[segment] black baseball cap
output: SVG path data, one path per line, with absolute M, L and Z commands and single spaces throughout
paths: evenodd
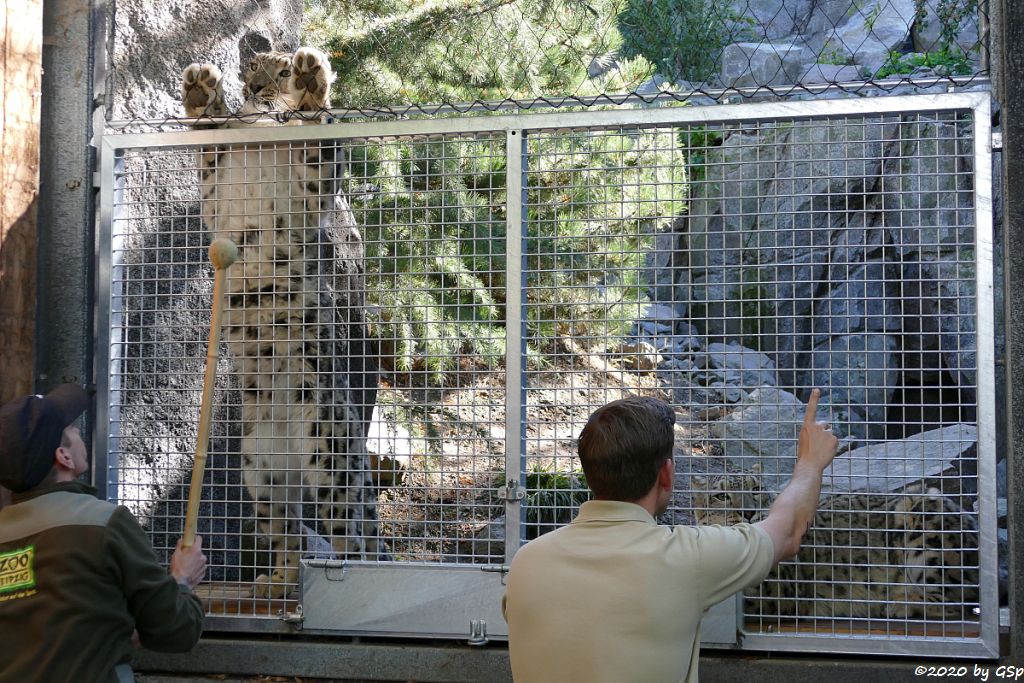
M 89 405 L 89 394 L 78 384 L 61 384 L 46 395 L 29 395 L 14 399 L 0 408 L 0 484 L 16 493 L 25 491 L 35 487 L 44 479 L 54 465 L 55 450 L 60 446 L 63 430 L 76 421 Z

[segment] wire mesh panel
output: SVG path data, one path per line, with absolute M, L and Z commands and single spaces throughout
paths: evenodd
M 850 114 L 824 118 L 770 116 L 744 121 L 706 121 L 656 128 L 541 131 L 530 136 L 524 281 L 528 347 L 548 362 L 531 364 L 525 378 L 527 414 L 554 402 L 565 416 L 556 429 L 531 424 L 527 430 L 525 538 L 570 520 L 588 495 L 574 442 L 593 408 L 626 395 L 652 395 L 672 402 L 677 412 L 675 497 L 662 522 L 724 524 L 761 521 L 792 472 L 805 401 L 814 386 L 823 390 L 817 419 L 828 421 L 841 438 L 841 454 L 825 476 L 821 506 L 799 554 L 743 595 L 741 628 L 748 646 L 809 648 L 819 637 L 888 640 L 975 639 L 981 634 L 982 574 L 978 517 L 979 259 L 974 111 Z M 607 140 L 628 141 L 627 150 L 609 159 Z M 853 640 L 819 647 L 858 652 Z
M 488 523 L 500 517 L 503 504 L 494 493 L 504 479 L 505 365 L 504 302 L 505 262 L 505 135 L 486 134 L 474 138 L 456 135 L 357 141 L 344 145 L 349 167 L 342 193 L 353 198 L 353 211 L 364 238 L 368 332 L 381 363 L 377 418 L 370 428 L 384 428 L 371 445 L 372 451 L 392 456 L 386 467 L 403 478 L 401 489 L 389 489 L 381 511 L 398 560 L 414 562 L 502 563 L 504 544 L 490 536 Z
M 139 513 L 164 554 L 178 537 L 194 444 L 212 287 L 204 248 L 212 236 L 229 236 L 240 245 L 240 261 L 231 267 L 200 532 L 211 557 L 208 610 L 223 628 L 258 629 L 280 615 L 324 631 L 454 633 L 431 596 L 456 594 L 464 581 L 475 610 L 501 600 L 500 573 L 522 543 L 569 522 L 588 494 L 575 442 L 590 412 L 612 399 L 638 394 L 662 397 L 676 410 L 675 493 L 661 521 L 688 525 L 762 520 L 792 471 L 799 425 L 810 388 L 823 390 L 818 414 L 841 436 L 841 454 L 826 475 L 820 508 L 799 555 L 741 597 L 742 648 L 991 656 L 997 620 L 994 544 L 990 174 L 985 96 L 878 99 L 871 110 L 844 101 L 819 102 L 802 109 L 770 104 L 384 123 L 235 129 L 107 138 L 100 295 L 110 380 L 103 390 L 106 493 Z
M 504 271 L 503 196 L 498 193 L 506 148 L 503 137 L 482 137 L 349 142 L 312 141 L 130 150 L 119 157 L 111 235 L 109 494 L 147 520 L 159 552 L 168 553 L 180 535 L 191 456 L 195 450 L 205 343 L 209 330 L 212 273 L 204 249 L 211 236 L 231 238 L 239 247 L 239 261 L 227 270 L 223 347 L 200 526 L 211 560 L 211 612 L 273 616 L 295 597 L 300 557 L 334 561 L 501 564 L 505 548 L 487 535 L 488 523 L 502 514 L 494 491 L 504 479 L 504 340 L 499 302 Z

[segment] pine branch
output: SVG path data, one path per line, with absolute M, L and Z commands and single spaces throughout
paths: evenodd
M 476 17 L 487 14 L 507 5 L 513 4 L 516 0 L 435 0 L 403 14 L 389 16 L 378 19 L 359 31 L 332 39 L 328 45 L 331 55 L 347 63 L 358 62 L 375 53 L 378 47 L 400 38 L 405 39 L 417 34 L 422 38 L 439 33 L 447 26 L 469 17 Z

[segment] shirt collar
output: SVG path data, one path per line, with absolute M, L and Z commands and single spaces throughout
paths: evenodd
M 608 500 L 593 500 L 582 503 L 578 514 L 572 523 L 635 521 L 655 525 L 656 521 L 644 508 L 634 503 Z
M 90 485 L 80 481 L 75 481 L 56 483 L 38 487 L 30 490 L 18 493 L 12 493 L 12 503 L 17 504 L 45 494 L 61 491 L 65 491 L 76 493 L 88 494 L 93 496 L 97 496 L 97 489 Z

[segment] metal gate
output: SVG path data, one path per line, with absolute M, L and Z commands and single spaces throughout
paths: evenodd
M 519 545 L 568 521 L 588 495 L 574 443 L 590 411 L 608 401 L 635 392 L 663 397 L 677 408 L 676 497 L 663 523 L 729 523 L 762 517 L 792 468 L 799 418 L 810 387 L 823 388 L 822 413 L 842 437 L 842 453 L 827 474 L 819 514 L 799 556 L 773 572 L 766 582 L 716 609 L 706 642 L 749 649 L 995 657 L 997 632 L 990 119 L 988 93 L 927 96 L 229 129 L 104 137 L 98 279 L 100 404 L 96 477 L 106 496 L 132 508 L 165 555 L 180 536 L 196 429 L 210 307 L 209 224 L 239 212 L 248 228 L 231 234 L 247 254 L 231 285 L 200 526 L 212 564 L 206 591 L 209 629 L 443 636 L 481 641 L 507 635 L 499 606 L 504 571 Z M 281 568 L 281 546 L 301 556 L 301 579 Z M 302 173 L 313 157 L 332 171 L 310 184 Z M 339 537 L 339 528 L 360 530 L 361 542 Z

